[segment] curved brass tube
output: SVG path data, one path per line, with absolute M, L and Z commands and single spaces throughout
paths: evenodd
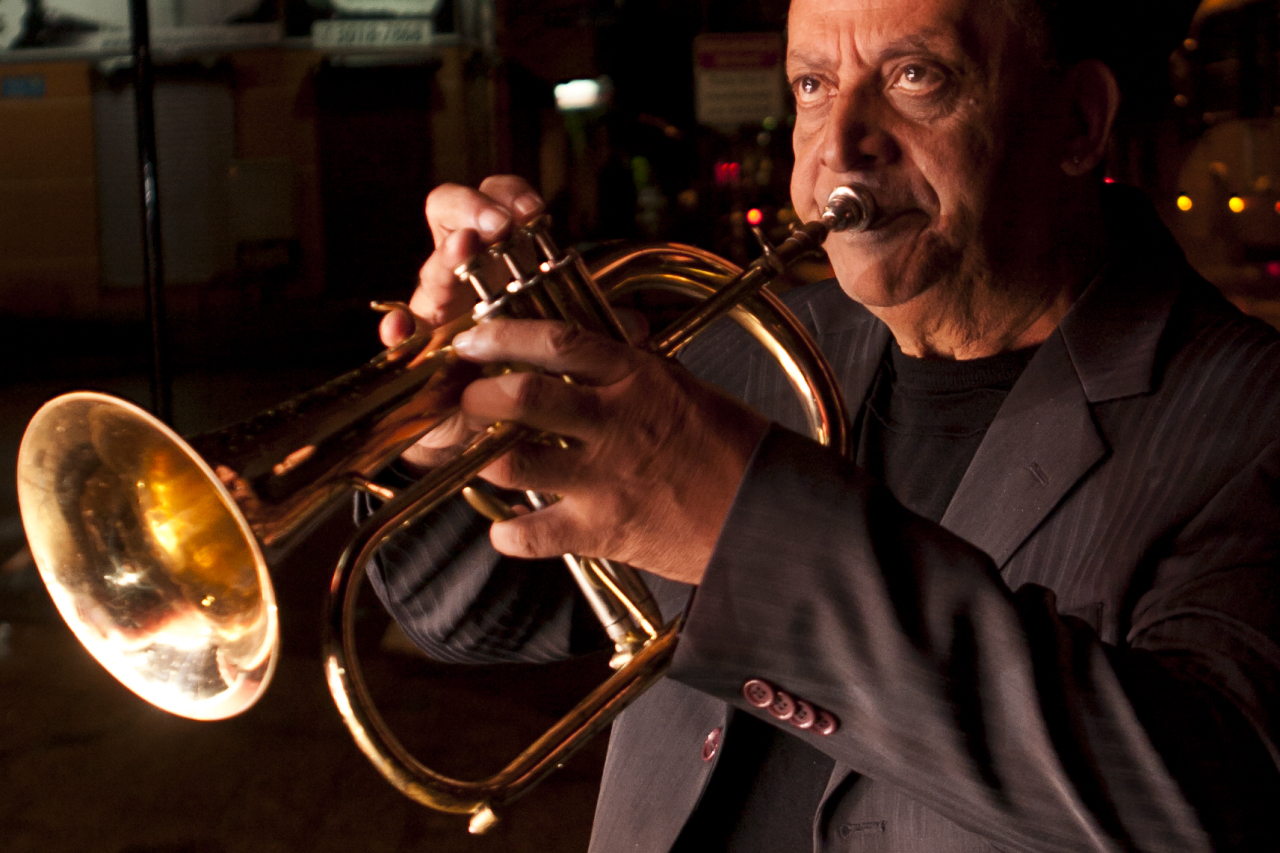
M 345 375 L 241 423 L 186 442 L 155 418 L 126 401 L 88 392 L 65 395 L 43 406 L 29 425 L 18 455 L 18 493 L 23 522 L 36 563 L 58 609 L 77 636 L 111 673 L 144 699 L 172 713 L 199 719 L 226 718 L 251 706 L 268 684 L 278 655 L 276 608 L 267 569 L 355 488 L 380 496 L 386 504 L 360 527 L 336 567 L 330 588 L 325 667 L 333 697 L 355 740 L 378 769 L 402 792 L 433 808 L 473 815 L 472 831 L 482 831 L 496 819 L 492 809 L 514 799 L 602 728 L 665 671 L 675 647 L 678 621 L 656 626 L 655 609 L 638 574 L 626 565 L 566 556 L 602 624 L 619 645 L 619 671 L 506 768 L 491 778 L 467 783 L 433 772 L 408 755 L 379 718 L 360 675 L 351 628 L 354 599 L 367 561 L 393 532 L 455 494 L 492 461 L 535 432 L 517 424 L 496 424 L 459 455 L 399 494 L 375 482 L 376 474 L 457 409 L 461 391 L 481 370 L 452 353 L 452 336 L 492 315 L 559 318 L 625 341 L 625 334 L 606 297 L 650 288 L 704 299 L 646 345 L 658 355 L 671 356 L 720 316 L 731 315 L 775 355 L 803 400 L 813 437 L 845 453 L 849 439 L 845 408 L 830 368 L 797 320 L 764 287 L 794 261 L 819 247 L 831 230 L 870 228 L 875 219 L 875 202 L 864 188 L 842 188 L 833 194 L 822 221 L 805 225 L 744 270 L 697 248 L 669 244 L 622 251 L 590 271 L 576 252 L 559 252 L 541 221 L 521 233 L 525 248 L 495 247 L 491 256 L 512 274 L 506 282 L 489 283 L 481 261 L 458 268 L 482 299 L 473 316 L 411 338 Z M 541 260 L 530 264 L 529 243 Z
M 599 732 L 666 671 L 675 648 L 680 623 L 674 619 L 623 668 L 585 698 L 558 723 L 498 773 L 482 780 L 466 781 L 446 777 L 424 766 L 405 750 L 379 716 L 362 676 L 354 646 L 351 619 L 365 566 L 387 539 L 455 494 L 460 486 L 527 433 L 522 426 L 499 425 L 456 459 L 391 499 L 361 526 L 337 565 L 328 596 L 324 646 L 325 668 L 330 690 L 355 741 L 387 780 L 408 797 L 433 809 L 471 815 L 471 832 L 484 832 L 497 820 L 494 810 L 515 800 Z M 804 402 L 813 437 L 823 443 L 847 453 L 849 431 L 845 407 L 831 369 L 799 322 L 773 294 L 764 291 L 741 299 L 728 313 L 776 357 Z M 653 288 L 705 301 L 717 293 L 713 280 L 730 281 L 741 271 L 719 257 L 689 247 L 667 244 L 629 250 L 604 262 L 593 275 L 610 298 Z

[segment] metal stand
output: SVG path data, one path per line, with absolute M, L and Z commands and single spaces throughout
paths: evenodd
M 154 79 L 151 55 L 147 0 L 129 0 L 135 83 L 134 89 L 139 170 L 142 183 L 143 271 L 146 300 L 146 314 L 152 340 L 151 410 L 156 416 L 167 424 L 172 422 L 171 382 L 168 365 L 167 340 L 163 291 L 164 284 L 160 219 L 157 186 L 156 148 L 154 110 Z

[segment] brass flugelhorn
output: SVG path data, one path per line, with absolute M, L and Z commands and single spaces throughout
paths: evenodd
M 349 373 L 236 425 L 186 441 L 149 413 L 126 401 L 91 391 L 58 396 L 39 410 L 25 431 L 18 457 L 18 496 L 28 543 L 51 598 L 77 638 L 110 673 L 145 700 L 171 713 L 203 721 L 229 717 L 250 707 L 267 687 L 278 657 L 278 617 L 268 569 L 356 489 L 376 494 L 385 503 L 355 531 L 335 569 L 328 594 L 323 666 L 335 703 L 359 747 L 386 778 L 411 799 L 435 809 L 470 815 L 472 832 L 482 832 L 496 820 L 494 811 L 527 790 L 608 723 L 666 670 L 675 646 L 679 618 L 664 624 L 636 571 L 609 561 L 568 555 L 566 561 L 618 650 L 616 673 L 502 771 L 480 781 L 458 781 L 429 770 L 406 752 L 379 716 L 361 676 L 351 626 L 364 567 L 389 536 L 458 493 L 489 463 L 536 432 L 516 423 L 494 424 L 451 460 L 399 492 L 374 482 L 377 474 L 426 433 L 456 411 L 462 390 L 482 370 L 452 352 L 451 337 L 488 317 L 555 318 L 626 340 L 609 299 L 652 288 L 703 300 L 644 345 L 654 353 L 670 357 L 721 315 L 733 317 L 775 356 L 805 405 L 811 433 L 819 441 L 846 451 L 848 424 L 838 385 L 815 344 L 783 304 L 763 288 L 796 260 L 818 249 L 831 231 L 864 230 L 876 219 L 874 198 L 863 186 L 836 189 L 820 221 L 800 226 L 744 270 L 706 251 L 673 243 L 618 250 L 590 268 L 576 251 L 560 251 L 541 218 L 457 271 L 480 296 L 474 314 L 435 330 L 420 332 Z M 469 492 L 469 501 L 498 518 L 507 510 Z

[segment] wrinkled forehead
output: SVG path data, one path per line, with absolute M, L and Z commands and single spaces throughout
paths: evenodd
M 967 58 L 978 64 L 983 64 L 1006 52 L 1006 44 L 1017 36 L 1017 29 L 1008 10 L 1011 0 L 791 0 L 788 24 L 788 49 L 806 54 L 846 54 L 852 50 L 867 61 L 873 61 L 876 54 L 886 50 L 918 48 Z

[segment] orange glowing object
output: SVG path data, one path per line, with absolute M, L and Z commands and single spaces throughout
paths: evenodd
M 1240 197 L 1233 197 L 1228 200 L 1228 205 L 1231 211 L 1235 213 L 1241 213 L 1246 209 L 1247 205 L 1244 199 Z
M 1180 195 L 1177 200 L 1178 209 L 1184 212 L 1187 212 L 1193 209 L 1194 204 L 1192 198 L 1186 195 Z
M 764 217 L 762 211 L 756 208 L 752 208 L 746 212 L 746 221 L 753 226 L 760 225 L 763 221 Z

